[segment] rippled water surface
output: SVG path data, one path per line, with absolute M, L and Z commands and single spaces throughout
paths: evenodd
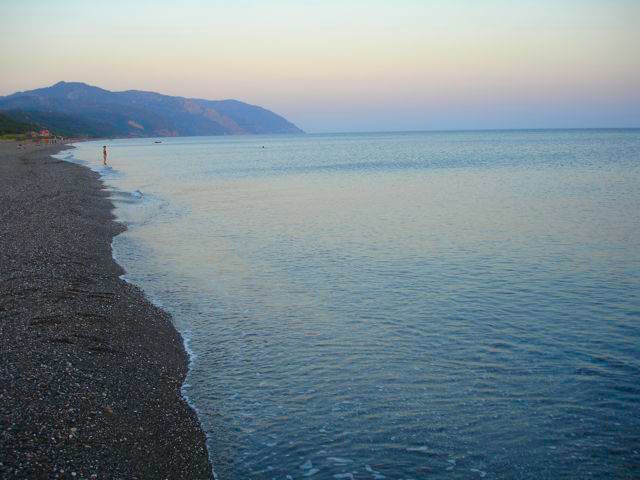
M 127 269 L 127 277 L 172 313 L 194 356 L 185 392 L 198 411 L 206 431 L 215 472 L 220 479 L 247 479 L 600 478 L 640 477 L 640 131 L 523 131 L 517 132 L 435 133 L 193 138 L 108 141 L 110 168 L 100 168 L 102 141 L 79 144 L 73 159 L 101 171 L 113 191 L 118 215 L 130 228 L 113 242 L 116 258 Z

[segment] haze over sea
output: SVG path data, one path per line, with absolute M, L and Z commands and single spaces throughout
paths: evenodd
M 174 138 L 108 141 L 110 168 L 101 167 L 101 142 L 81 143 L 61 157 L 94 167 L 113 191 L 117 217 L 130 228 L 114 240 L 114 255 L 127 271 L 126 276 L 172 315 L 193 356 L 185 393 L 197 410 L 207 435 L 214 470 L 220 479 L 274 479 L 571 478 L 626 478 L 640 475 L 640 130 L 578 130 L 574 131 L 511 131 Z

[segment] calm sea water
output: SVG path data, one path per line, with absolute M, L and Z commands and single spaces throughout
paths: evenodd
M 128 231 L 114 240 L 114 256 L 127 270 L 126 277 L 172 314 L 193 355 L 185 393 L 197 410 L 207 434 L 214 469 L 219 479 L 239 479 L 610 478 L 640 477 L 640 131 L 522 131 L 518 132 L 431 133 L 192 138 L 108 141 L 110 168 L 101 168 L 101 142 L 82 143 L 67 157 L 101 171 Z

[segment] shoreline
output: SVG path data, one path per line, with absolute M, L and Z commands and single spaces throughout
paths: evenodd
M 17 142 L 1 142 L 0 147 L 0 354 L 0 372 L 4 381 L 0 389 L 0 478 L 212 478 L 205 436 L 195 412 L 181 393 L 189 362 L 183 341 L 167 313 L 151 303 L 140 289 L 120 278 L 124 271 L 113 259 L 111 245 L 113 237 L 125 229 L 113 219 L 113 205 L 98 174 L 85 167 L 49 156 L 72 147 L 61 144 L 17 150 Z

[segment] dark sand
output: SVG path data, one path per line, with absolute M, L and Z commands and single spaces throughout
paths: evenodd
M 199 479 L 212 477 L 203 434 L 195 414 L 179 395 L 188 365 L 181 338 L 172 325 L 169 316 L 147 301 L 140 290 L 117 277 L 123 272 L 111 257 L 111 238 L 123 230 L 112 218 L 112 205 L 96 174 L 83 167 L 48 157 L 65 146 L 61 145 L 18 151 L 15 143 L 0 142 L 0 478 L 146 478 Z

